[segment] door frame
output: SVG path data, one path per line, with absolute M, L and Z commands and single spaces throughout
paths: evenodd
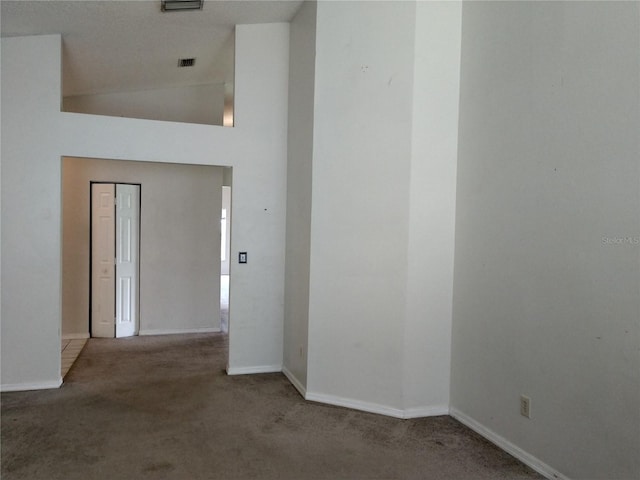
M 136 306 L 137 312 L 138 332 L 140 329 L 141 322 L 140 313 L 140 282 L 141 249 L 141 245 L 142 191 L 142 184 L 140 183 L 117 181 L 90 181 L 89 184 L 89 286 L 88 291 L 89 295 L 88 314 L 88 328 L 89 338 L 92 338 L 92 318 L 93 274 L 93 263 L 92 259 L 93 249 L 93 233 L 92 229 L 93 213 L 93 185 L 98 184 L 129 185 L 138 186 L 139 190 L 138 207 L 138 258 L 137 293 L 138 297 Z M 115 281 L 116 275 L 114 275 L 114 288 L 116 288 Z M 114 234 L 114 249 L 116 240 Z M 114 339 L 115 337 L 115 322 L 114 324 Z M 116 301 L 114 294 L 114 302 Z

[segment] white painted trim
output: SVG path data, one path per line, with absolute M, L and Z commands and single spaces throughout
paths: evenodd
M 183 334 L 202 333 L 216 333 L 221 331 L 219 327 L 205 327 L 207 328 L 184 329 L 152 329 L 140 330 L 138 334 L 140 336 L 163 335 Z
M 4 384 L 0 386 L 0 390 L 3 392 L 24 391 L 38 390 L 49 389 L 56 389 L 60 387 L 64 381 L 60 378 L 56 381 L 51 381 L 34 383 L 12 384 Z
M 449 415 L 449 405 L 435 405 L 433 406 L 414 407 L 405 409 L 403 418 L 406 419 L 418 418 L 427 417 Z
M 69 340 L 86 339 L 90 338 L 88 331 L 87 333 L 80 333 L 66 334 L 62 335 L 62 340 Z
M 368 402 L 312 392 L 307 392 L 304 396 L 306 400 L 329 404 L 382 415 L 403 419 L 448 415 L 450 408 L 446 405 L 441 405 L 417 407 L 406 409 L 398 409 Z
M 265 365 L 263 366 L 241 367 L 231 367 L 227 366 L 227 374 L 231 375 L 260 374 L 261 373 L 282 373 L 282 365 Z
M 403 410 L 367 402 L 324 394 L 313 392 L 307 392 L 305 396 L 306 400 L 344 407 L 367 412 L 398 418 L 404 418 L 404 412 Z
M 537 458 L 522 449 L 465 414 L 453 407 L 450 407 L 450 415 L 494 444 L 550 480 L 569 480 L 569 477 L 562 474 Z
M 304 399 L 306 396 L 306 389 L 297 377 L 289 370 L 288 370 L 286 366 L 282 366 L 282 372 L 287 378 L 290 382 L 302 396 Z

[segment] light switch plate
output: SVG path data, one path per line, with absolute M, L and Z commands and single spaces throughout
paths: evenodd
M 247 252 L 239 252 L 238 262 L 241 264 L 243 264 L 247 263 Z

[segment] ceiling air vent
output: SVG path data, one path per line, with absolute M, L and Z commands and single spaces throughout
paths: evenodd
M 193 67 L 195 64 L 195 58 L 182 58 L 184 59 L 179 59 L 178 66 L 179 67 Z
M 180 11 L 195 10 L 202 10 L 203 6 L 204 0 L 161 0 L 161 10 L 164 12 Z

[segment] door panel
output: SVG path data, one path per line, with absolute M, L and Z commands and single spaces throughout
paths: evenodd
M 119 278 L 120 289 L 119 292 L 119 303 L 118 301 L 119 309 L 116 318 L 119 318 L 120 322 L 119 324 L 122 325 L 132 321 L 131 283 L 131 278 L 127 277 L 128 278 Z
M 116 207 L 116 250 L 118 254 L 116 260 L 116 275 L 117 279 L 116 298 L 116 337 L 132 336 L 138 334 L 138 304 L 137 299 L 138 283 L 139 207 L 139 185 L 125 185 L 117 184 L 116 189 L 117 202 Z
M 91 337 L 106 337 L 113 338 L 114 334 L 115 300 L 115 293 L 114 289 L 115 277 L 114 259 L 115 255 L 114 218 L 114 195 L 115 189 L 113 184 L 92 184 L 92 236 L 94 240 L 92 250 L 92 282 L 94 286 L 91 298 Z

